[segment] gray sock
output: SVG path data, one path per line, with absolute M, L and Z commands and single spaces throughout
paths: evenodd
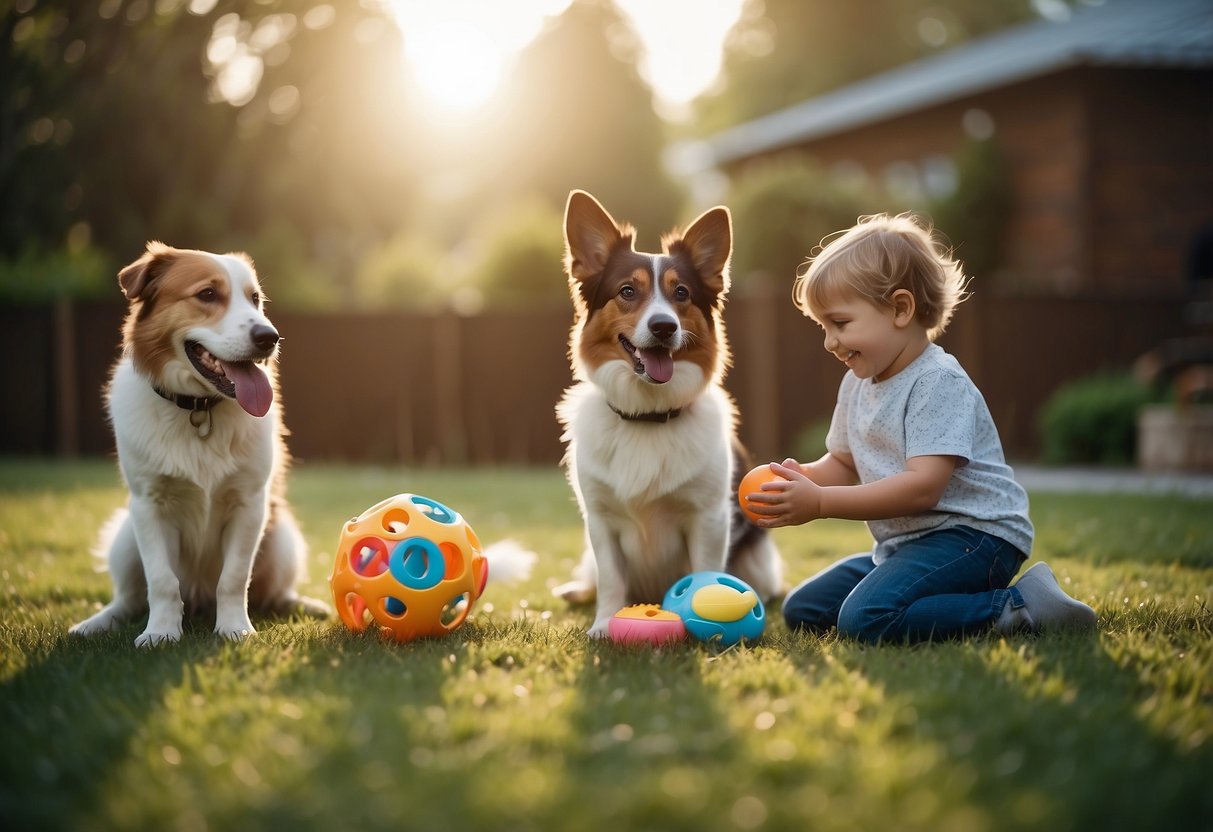
M 1067 595 L 1046 563 L 1038 562 L 1025 572 L 1015 584 L 1025 602 L 1020 612 L 1026 613 L 1032 629 L 1044 630 L 1057 629 L 1095 630 L 1098 618 L 1091 607 Z
M 1008 634 L 1025 631 L 1033 631 L 1037 628 L 1028 614 L 1025 606 L 1015 607 L 1008 600 L 1003 609 L 999 618 L 995 620 L 993 627 L 994 631 L 1000 634 Z

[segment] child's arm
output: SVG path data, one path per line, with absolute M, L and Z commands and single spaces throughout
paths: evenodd
M 812 463 L 802 464 L 791 458 L 784 460 L 782 467 L 800 472 L 819 486 L 853 485 L 857 482 L 858 476 L 850 454 L 827 452 Z
M 766 518 L 759 525 L 773 527 L 801 524 L 824 517 L 861 520 L 873 520 L 907 516 L 930 510 L 937 505 L 957 464 L 957 458 L 950 456 L 919 456 L 907 460 L 905 471 L 878 481 L 861 485 L 842 484 L 823 475 L 834 468 L 822 470 L 822 478 L 806 476 L 799 467 L 773 464 L 771 469 L 787 480 L 764 484 L 762 494 L 751 499 L 755 513 Z

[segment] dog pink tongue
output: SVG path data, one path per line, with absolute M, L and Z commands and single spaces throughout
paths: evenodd
M 652 380 L 658 383 L 667 383 L 673 376 L 673 359 L 668 351 L 661 349 L 640 349 L 639 354 L 647 373 Z
M 271 406 L 273 399 L 273 391 L 268 378 L 264 371 L 250 360 L 239 362 L 223 362 L 224 373 L 235 385 L 237 402 L 249 413 L 257 417 L 264 416 Z

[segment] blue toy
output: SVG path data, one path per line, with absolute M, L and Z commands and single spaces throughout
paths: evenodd
M 747 583 L 732 575 L 721 572 L 705 571 L 691 574 L 677 581 L 665 595 L 661 608 L 679 616 L 688 632 L 695 638 L 705 641 L 719 640 L 722 645 L 731 646 L 743 640 L 756 640 L 761 636 L 765 625 L 765 610 L 757 594 Z

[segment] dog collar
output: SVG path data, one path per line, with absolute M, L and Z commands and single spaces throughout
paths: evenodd
M 164 399 L 173 403 L 178 407 L 189 412 L 189 422 L 198 432 L 200 438 L 205 439 L 210 435 L 213 425 L 213 415 L 211 411 L 214 406 L 223 400 L 222 396 L 201 397 L 168 392 L 153 384 L 152 389 Z
M 659 423 L 664 423 L 678 417 L 683 412 L 681 408 L 674 409 L 667 411 L 639 413 L 626 413 L 616 408 L 608 402 L 608 407 L 622 419 L 626 421 L 639 421 Z
M 208 411 L 222 400 L 223 396 L 199 397 L 182 394 L 170 393 L 153 384 L 152 389 L 161 397 L 175 404 L 182 409 L 190 411 Z

